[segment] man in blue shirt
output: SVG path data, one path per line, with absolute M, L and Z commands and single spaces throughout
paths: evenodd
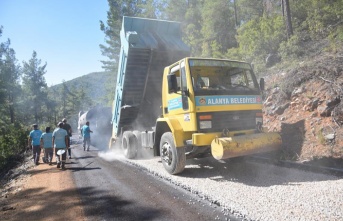
M 94 132 L 91 129 L 90 131 L 89 122 L 88 120 L 86 123 L 87 124 L 82 127 L 81 131 L 83 138 L 83 142 L 84 152 L 86 149 L 86 144 L 87 146 L 87 151 L 89 151 L 90 145 L 90 133 Z
M 29 136 L 29 142 L 27 142 L 31 145 L 33 156 L 34 161 L 37 166 L 39 164 L 39 160 L 41 151 L 40 142 L 40 138 L 42 134 L 42 131 L 38 129 L 38 125 L 37 124 L 33 124 L 33 129 L 30 133 Z
M 45 163 L 49 163 L 49 165 L 52 165 L 53 150 L 52 141 L 52 133 L 50 131 L 50 127 L 46 127 L 46 131 L 42 134 L 41 139 L 41 145 L 44 149 L 44 155 Z
M 62 166 L 63 171 L 65 169 L 66 153 L 66 149 L 69 145 L 68 143 L 69 139 L 67 131 L 63 129 L 63 123 L 61 122 L 58 123 L 58 128 L 55 129 L 52 135 L 52 144 L 55 149 L 55 153 L 57 164 L 57 168 L 59 168 Z M 56 153 L 60 150 L 64 151 L 64 152 L 61 156 Z

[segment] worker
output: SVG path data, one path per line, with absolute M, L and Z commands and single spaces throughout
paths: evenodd
M 42 131 L 38 129 L 38 125 L 36 124 L 32 124 L 33 130 L 30 132 L 28 142 L 31 147 L 33 156 L 34 162 L 36 165 L 39 165 L 39 160 L 41 151 L 40 142 L 40 138 L 42 134 Z
M 41 146 L 43 147 L 44 153 L 43 162 L 45 159 L 45 163 L 49 163 L 49 165 L 52 165 L 53 152 L 52 137 L 52 133 L 50 131 L 50 127 L 46 127 L 45 131 L 41 136 Z
M 86 123 L 87 124 L 83 126 L 81 131 L 83 138 L 83 147 L 85 152 L 86 148 L 87 145 L 87 151 L 89 151 L 90 145 L 90 133 L 94 132 L 91 130 L 90 129 L 89 124 L 90 124 L 88 120 Z
M 68 143 L 69 139 L 67 131 L 63 129 L 63 123 L 61 122 L 58 123 L 58 128 L 55 129 L 52 135 L 52 144 L 55 150 L 56 161 L 57 163 L 57 168 L 65 169 L 66 154 L 66 150 L 69 145 Z
M 67 123 L 67 119 L 65 118 L 64 117 L 62 121 L 63 123 L 63 129 L 65 129 L 67 131 L 68 135 L 68 142 L 70 146 L 70 144 L 71 144 L 72 130 L 71 126 Z M 71 149 L 68 145 L 68 158 L 71 159 Z

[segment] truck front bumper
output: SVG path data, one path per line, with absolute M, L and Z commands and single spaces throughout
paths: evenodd
M 249 134 L 240 136 L 226 137 L 218 137 L 213 139 L 211 143 L 211 152 L 213 157 L 218 160 L 222 159 L 226 159 L 235 157 L 242 156 L 259 153 L 277 150 L 281 148 L 282 141 L 281 137 L 278 133 L 274 132 L 270 132 L 268 133 Z

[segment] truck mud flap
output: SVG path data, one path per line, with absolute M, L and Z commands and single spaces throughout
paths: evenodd
M 248 155 L 265 152 L 276 150 L 280 149 L 282 142 L 281 137 L 278 133 L 272 132 L 270 133 L 264 133 L 244 135 L 240 136 L 228 137 L 215 138 L 211 144 L 211 152 L 213 157 L 218 160 L 231 158 L 235 157 Z

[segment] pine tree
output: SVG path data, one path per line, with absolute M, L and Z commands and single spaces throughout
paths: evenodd
M 161 15 L 163 19 L 181 22 L 184 42 L 191 47 L 191 52 L 193 56 L 200 56 L 202 52 L 202 47 L 201 49 L 203 37 L 201 32 L 203 20 L 202 21 L 201 11 L 204 1 L 200 0 L 183 0 L 177 1 L 167 0 L 163 9 L 161 9 L 162 14 Z
M 23 89 L 25 94 L 23 103 L 25 103 L 27 120 L 30 121 L 30 119 L 37 123 L 42 121 L 43 116 L 42 113 L 42 106 L 47 102 L 45 102 L 47 98 L 47 94 L 46 90 L 47 86 L 44 76 L 46 72 L 45 67 L 46 69 L 47 63 L 41 66 L 41 60 L 37 58 L 37 54 L 34 50 L 31 59 L 27 62 L 23 61 Z
M 17 109 L 17 101 L 20 96 L 20 86 L 19 82 L 20 78 L 20 67 L 17 63 L 17 60 L 15 56 L 15 52 L 10 46 L 10 39 L 5 42 L 0 44 L 0 101 L 1 105 L 0 110 L 0 122 L 4 122 L 4 126 L 8 118 L 10 123 L 14 123 L 16 115 Z M 0 38 L 2 35 L 2 27 L 0 27 Z
M 106 24 L 102 21 L 100 21 L 100 29 L 104 32 L 106 40 L 106 45 L 101 44 L 100 47 L 103 56 L 107 56 L 108 60 L 102 61 L 104 70 L 116 73 L 117 67 L 117 62 L 119 61 L 120 43 L 120 33 L 122 22 L 123 16 L 135 16 L 142 15 L 142 9 L 138 6 L 141 6 L 144 1 L 134 0 L 108 0 L 109 7 L 109 11 L 107 13 L 107 20 Z
M 234 6 L 230 1 L 222 0 L 215 0 L 211 1 L 205 1 L 202 10 L 202 17 L 203 23 L 201 31 L 203 36 L 203 41 L 202 56 L 207 57 L 213 57 L 222 58 L 228 49 L 237 45 L 235 38 L 236 33 L 235 26 Z

